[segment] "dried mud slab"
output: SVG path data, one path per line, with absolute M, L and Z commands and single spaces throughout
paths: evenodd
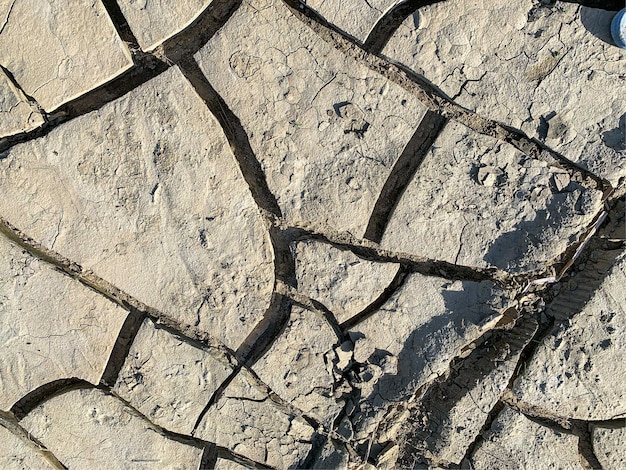
M 537 323 L 531 319 L 520 319 L 516 325 L 510 330 L 494 332 L 481 346 L 475 349 L 464 359 L 451 367 L 450 373 L 446 380 L 430 389 L 411 413 L 411 417 L 401 433 L 405 435 L 398 463 L 403 468 L 412 461 L 418 451 L 432 461 L 442 463 L 460 465 L 470 446 L 478 436 L 512 377 L 523 349 L 529 343 L 537 329 Z
M 484 439 L 470 458 L 471 469 L 484 470 L 496 468 L 504 470 L 516 470 L 520 468 L 531 469 L 563 469 L 574 470 L 587 468 L 582 465 L 578 451 L 578 437 L 562 433 L 536 423 L 509 408 L 505 407 L 492 424 Z
M 244 2 L 222 29 L 194 56 L 209 81 L 240 120 L 267 179 L 267 183 L 288 223 L 307 221 L 321 223 L 361 236 L 364 232 L 378 195 L 398 157 L 420 123 L 426 109 L 414 96 L 335 49 L 302 24 L 280 0 L 255 0 Z
M 129 50 L 119 36 L 104 7 L 100 1 L 84 2 L 75 2 L 68 0 L 59 0 L 52 2 L 36 0 L 1 0 L 0 5 L 0 16 L 3 25 L 0 31 L 0 65 L 11 72 L 24 92 L 31 96 L 48 112 L 116 77 L 133 65 Z
M 0 409 L 9 410 L 19 399 L 50 382 L 75 377 L 97 385 L 106 367 L 108 359 L 127 315 L 125 310 L 10 243 L 4 237 L 0 239 Z
M 211 0 L 178 0 L 174 2 L 166 0 L 119 0 L 118 3 L 121 10 L 142 49 L 146 51 L 152 50 L 164 41 L 187 27 L 202 13 L 211 2 Z
M 397 0 L 312 0 L 306 0 L 306 5 L 317 12 L 327 21 L 361 42 L 365 42 L 370 32 L 377 22 L 390 10 L 395 6 L 404 2 Z
M 159 430 L 117 398 L 97 389 L 75 389 L 48 399 L 29 413 L 20 423 L 35 437 L 40 441 L 69 469 L 93 468 L 124 469 L 197 469 L 200 463 L 203 449 L 195 445 L 174 440 L 163 435 Z
M 330 245 L 310 240 L 305 240 L 292 245 L 295 260 L 298 291 L 320 302 L 333 313 L 339 323 L 344 323 L 358 313 L 362 311 L 376 300 L 390 284 L 398 272 L 400 265 L 395 263 L 385 263 L 369 261 L 361 258 L 347 250 L 341 250 Z
M 481 115 L 521 129 L 530 136 L 538 138 L 555 150 L 615 184 L 621 177 L 626 176 L 626 150 L 624 136 L 626 113 L 626 99 L 623 93 L 615 93 L 616 89 L 624 86 L 624 71 L 626 67 L 626 52 L 614 45 L 610 36 L 610 22 L 615 12 L 589 8 L 563 2 L 550 6 L 528 0 L 511 3 L 505 0 L 479 0 L 469 4 L 462 0 L 450 0 L 422 8 L 406 19 L 384 49 L 384 54 L 423 75 L 459 104 Z
M 195 424 L 210 398 L 231 373 L 233 369 L 228 362 L 215 351 L 206 351 L 175 336 L 170 332 L 157 328 L 151 320 L 145 319 L 134 340 L 113 390 L 137 409 L 155 424 L 175 432 L 189 435 L 193 431 Z
M 613 426 L 591 425 L 593 449 L 595 454 L 603 469 L 604 470 L 619 470 L 626 467 L 626 448 L 624 444 L 626 441 L 626 424 L 622 422 L 621 425 Z
M 34 129 L 44 123 L 43 117 L 35 107 L 30 104 L 22 92 L 14 86 L 5 73 L 0 70 L 0 139 L 7 136 Z
M 381 242 L 382 247 L 389 250 L 405 252 L 458 264 L 480 267 L 495 267 L 517 273 L 541 269 L 576 241 L 597 212 L 602 208 L 600 191 L 588 189 L 572 180 L 565 171 L 524 155 L 510 145 L 476 133 L 458 123 L 450 123 L 445 127 L 426 156 L 392 214 Z
M 194 434 L 195 436 L 228 448 L 236 453 L 258 462 L 277 468 L 301 468 L 311 449 L 314 430 L 305 420 L 276 405 L 268 393 L 247 371 L 243 370 L 228 386 L 214 405 L 210 407 Z
M 332 350 L 337 341 L 335 333 L 320 314 L 294 307 L 289 320 L 283 332 L 274 342 L 268 352 L 257 361 L 253 368 L 263 382 L 282 398 L 329 427 L 344 405 L 334 397 L 334 380 L 330 364 L 333 355 Z
M 7 214 L 12 223 L 45 246 L 77 262 L 149 306 L 160 310 L 184 324 L 197 326 L 236 349 L 267 309 L 273 286 L 273 254 L 265 226 L 218 123 L 176 68 L 172 68 L 122 97 L 93 112 L 61 125 L 42 138 L 11 148 L 0 164 L 0 213 Z
M 626 382 L 616 379 L 626 376 L 626 364 L 623 359 L 626 342 L 624 331 L 626 320 L 626 251 L 615 260 L 614 266 L 591 299 L 582 310 L 547 337 L 537 351 L 523 374 L 517 381 L 514 388 L 515 395 L 524 402 L 548 411 L 554 415 L 585 420 L 609 420 L 626 416 Z
M 42 453 L 38 451 L 34 443 L 29 444 L 23 439 L 14 434 L 6 428 L 0 425 L 0 467 L 5 470 L 14 470 L 33 469 L 48 470 L 57 469 L 58 467 L 52 464 Z
M 359 380 L 353 384 L 359 392 L 360 402 L 351 420 L 356 429 L 355 436 L 360 440 L 373 436 L 380 441 L 393 440 L 393 436 L 382 437 L 376 434 L 379 424 L 394 405 L 409 400 L 418 389 L 441 375 L 447 370 L 452 359 L 459 355 L 464 347 L 483 334 L 483 326 L 492 321 L 509 302 L 507 294 L 490 282 L 450 281 L 441 278 L 412 274 L 380 309 L 351 329 L 348 334 L 354 342 L 354 361 L 360 365 L 358 372 Z

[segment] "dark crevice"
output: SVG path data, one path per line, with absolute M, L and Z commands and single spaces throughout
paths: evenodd
M 74 118 L 98 109 L 110 102 L 123 96 L 168 69 L 172 62 L 183 56 L 191 56 L 199 49 L 224 25 L 240 4 L 242 0 L 214 0 L 190 26 L 162 44 L 152 53 L 143 52 L 136 44 L 136 39 L 114 0 L 110 0 L 103 2 L 121 38 L 130 45 L 134 66 L 107 83 L 93 89 L 67 103 L 63 104 L 50 116 L 45 124 L 34 130 L 20 133 L 0 139 L 0 153 L 17 144 L 43 137 L 60 124 Z
M 5 218 L 0 217 L 0 233 L 34 256 L 48 263 L 61 272 L 128 311 L 136 311 L 135 315 L 141 314 L 148 317 L 154 322 L 156 327 L 164 329 L 186 341 L 200 348 L 219 351 L 233 363 L 237 363 L 232 350 L 209 334 L 193 326 L 181 323 L 176 319 L 154 308 L 148 306 L 95 274 L 56 252 L 45 247 L 22 232 L 11 224 Z
M 388 176 L 375 204 L 363 237 L 375 242 L 380 242 L 390 218 L 403 193 L 424 159 L 426 155 L 445 125 L 446 119 L 439 114 L 428 110 L 424 116 L 417 129 L 396 161 Z
M 409 273 L 409 269 L 401 265 L 391 282 L 373 302 L 362 310 L 340 325 L 341 329 L 346 332 L 379 310 L 398 290 L 404 283 Z
M 395 32 L 408 16 L 420 8 L 443 1 L 444 0 L 407 0 L 395 6 L 382 17 L 378 21 L 371 31 L 363 44 L 363 48 L 367 51 L 374 54 L 379 54 L 384 48 Z
M 281 217 L 281 212 L 275 197 L 270 190 L 263 170 L 250 144 L 248 136 L 239 119 L 228 107 L 222 98 L 212 86 L 204 75 L 197 63 L 192 59 L 185 58 L 178 63 L 180 69 L 221 125 L 245 180 L 258 206 L 264 211 L 277 217 Z
M 536 273 L 532 272 L 514 276 L 495 268 L 482 268 L 459 265 L 444 261 L 430 259 L 405 253 L 393 252 L 382 249 L 376 244 L 367 240 L 360 239 L 346 232 L 333 232 L 332 229 L 321 231 L 315 227 L 305 226 L 293 226 L 286 229 L 294 240 L 302 240 L 311 239 L 327 243 L 341 250 L 346 250 L 350 251 L 360 258 L 370 261 L 398 263 L 404 265 L 409 271 L 429 276 L 435 276 L 453 280 L 483 281 L 488 280 L 499 284 L 506 284 L 511 286 L 522 285 L 527 278 L 533 279 Z
M 415 452 L 421 448 L 420 460 L 429 461 L 431 454 L 436 460 L 436 464 L 458 464 L 469 456 L 468 451 L 456 462 L 445 462 L 438 457 L 441 434 L 454 435 L 453 425 L 460 425 L 464 430 L 466 422 L 455 423 L 452 414 L 454 409 L 462 399 L 497 369 L 508 362 L 501 374 L 506 375 L 506 368 L 512 373 L 518 356 L 531 339 L 537 328 L 537 322 L 531 317 L 521 317 L 510 330 L 496 330 L 489 332 L 481 338 L 480 344 L 465 358 L 457 358 L 450 364 L 449 373 L 444 381 L 438 381 L 429 389 L 412 415 L 412 429 L 406 429 L 405 440 L 410 446 L 401 450 L 399 461 L 402 466 L 416 458 Z M 500 393 L 494 395 L 482 423 L 478 429 L 470 447 L 476 446 L 476 442 L 480 437 L 480 431 L 490 427 L 496 415 L 494 411 L 500 398 Z M 496 388 L 498 384 L 489 385 Z
M 220 446 L 216 446 L 217 452 L 217 456 L 222 459 L 231 461 L 248 468 L 262 470 L 274 470 L 274 468 L 265 464 L 255 461 L 249 458 L 230 450 L 230 449 Z
M 43 402 L 55 396 L 63 393 L 71 389 L 87 387 L 94 387 L 93 385 L 79 378 L 63 378 L 42 385 L 31 391 L 20 399 L 11 407 L 10 412 L 14 415 L 17 420 L 22 420 L 27 414 L 38 406 Z
M 191 435 L 194 435 L 205 416 L 211 407 L 217 403 L 217 402 L 223 394 L 225 390 L 239 373 L 241 369 L 241 366 L 237 366 L 231 373 L 221 385 L 214 391 L 209 400 L 198 416 L 193 428 Z
M 143 313 L 133 308 L 131 308 L 121 328 L 108 360 L 105 370 L 100 381 L 103 385 L 113 386 L 124 363 L 145 316 Z
M 284 0 L 294 15 L 319 36 L 338 50 L 405 89 L 412 94 L 429 109 L 462 124 L 480 134 L 492 137 L 510 144 L 532 158 L 544 161 L 551 165 L 565 169 L 573 180 L 585 186 L 603 191 L 605 199 L 612 191 L 612 185 L 606 180 L 601 178 L 558 153 L 536 139 L 531 139 L 521 130 L 481 116 L 459 105 L 420 75 L 405 66 L 388 60 L 368 52 L 355 40 L 322 18 L 315 11 L 295 0 Z
M 292 304 L 292 300 L 285 296 L 277 293 L 273 293 L 270 305 L 263 318 L 254 328 L 235 353 L 237 359 L 248 367 L 252 367 L 270 348 L 275 340 L 285 328 L 290 318 Z
M 39 104 L 35 98 L 26 92 L 18 82 L 12 72 L 0 64 L 0 70 L 7 78 L 11 83 L 26 99 L 31 107 L 36 109 L 43 119 L 45 124 L 48 120 L 48 116 L 43 107 Z M 2 146 L 5 138 L 0 139 L 0 151 L 2 151 Z
M 131 51 L 137 51 L 140 49 L 139 44 L 120 8 L 116 0 L 101 0 L 101 1 L 119 36 L 125 43 L 127 43 Z
M 611 11 L 618 11 L 622 9 L 625 5 L 624 0 L 557 0 L 566 3 L 575 3 L 587 7 L 601 9 Z
M 204 448 L 198 470 L 209 470 L 214 469 L 217 463 L 218 457 L 218 453 L 217 446 L 212 443 L 207 443 Z

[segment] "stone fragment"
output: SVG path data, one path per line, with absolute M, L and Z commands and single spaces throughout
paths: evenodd
M 528 365 L 525 372 L 517 381 L 514 388 L 515 395 L 523 401 L 545 409 L 559 416 L 584 420 L 607 420 L 626 417 L 626 383 L 615 378 L 626 376 L 626 364 L 623 359 L 626 348 L 626 250 L 616 260 L 614 266 L 591 299 L 584 306 L 581 312 L 555 329 L 543 342 Z
M 150 1 L 146 0 L 119 0 L 118 2 L 121 10 L 129 24 L 139 44 L 144 51 L 151 51 L 164 41 L 186 28 L 205 10 L 212 0 L 179 0 L 172 2 L 165 0 Z
M 113 303 L 12 244 L 2 237 L 0 241 L 0 409 L 9 410 L 16 401 L 39 387 L 55 380 L 76 377 L 95 384 L 99 383 L 127 312 Z
M 321 315 L 298 307 L 293 307 L 290 319 L 284 331 L 275 341 L 269 351 L 256 362 L 253 368 L 261 380 L 282 398 L 311 416 L 329 426 L 344 405 L 334 397 L 334 379 L 331 368 L 327 365 L 328 357 L 335 354 L 329 354 L 338 340 L 332 329 Z
M 391 9 L 402 2 L 397 0 L 307 0 L 306 5 L 319 13 L 325 19 L 361 42 L 365 41 L 371 30 L 379 20 Z
M 21 91 L 16 89 L 5 74 L 0 69 L 0 138 L 19 133 L 31 130 L 43 124 L 44 120 L 40 113 L 29 104 L 26 98 Z
M 423 75 L 461 105 L 479 114 L 521 129 L 528 135 L 545 141 L 547 145 L 614 183 L 626 174 L 626 99 L 624 93 L 614 93 L 626 66 L 626 53 L 613 45 L 610 36 L 610 22 L 615 12 L 562 3 L 550 6 L 547 2 L 527 0 L 512 3 L 506 0 L 477 0 L 469 4 L 463 0 L 449 0 L 421 8 L 406 20 L 387 44 L 384 54 Z
M 46 458 L 42 452 L 38 451 L 34 443 L 30 445 L 6 428 L 0 425 L 0 467 L 4 470 L 22 470 L 26 469 L 49 470 L 55 469 L 55 466 Z
M 431 148 L 394 211 L 381 241 L 381 246 L 389 250 L 411 253 L 457 264 L 481 267 L 497 267 L 515 273 L 541 269 L 576 241 L 597 212 L 602 208 L 600 191 L 588 189 L 573 181 L 559 191 L 551 185 L 552 176 L 561 174 L 563 170 L 548 166 L 545 162 L 527 157 L 510 145 L 476 133 L 457 123 L 452 122 L 446 126 Z
M 264 387 L 258 383 L 250 373 L 244 370 L 227 386 L 219 400 L 208 411 L 200 423 L 194 435 L 198 437 L 229 449 L 252 460 L 277 468 L 302 468 L 305 459 L 311 449 L 314 431 L 306 421 L 281 408 L 272 401 Z
M 187 443 L 168 438 L 157 428 L 117 398 L 97 389 L 75 389 L 53 397 L 45 401 L 26 415 L 20 423 L 36 438 L 42 442 L 60 461 L 70 469 L 92 468 L 123 469 L 197 469 L 200 463 L 203 449 L 193 444 L 191 440 Z
M 10 222 L 46 246 L 77 262 L 146 304 L 162 311 L 188 325 L 193 325 L 216 336 L 235 350 L 264 313 L 269 303 L 273 285 L 273 255 L 265 226 L 218 123 L 176 67 L 172 68 L 122 97 L 95 111 L 63 124 L 42 138 L 12 147 L 0 164 L 0 213 L 10 214 Z
M 191 434 L 195 424 L 205 406 L 213 394 L 232 372 L 232 368 L 221 354 L 204 350 L 183 340 L 164 330 L 157 328 L 151 320 L 145 319 L 137 334 L 114 387 L 115 392 L 132 405 L 154 423 L 169 430 L 183 434 Z
M 194 57 L 210 82 L 241 122 L 266 175 L 269 188 L 276 197 L 280 208 L 288 223 L 307 221 L 323 224 L 360 236 L 364 233 L 376 200 L 395 162 L 423 118 L 426 108 L 411 94 L 337 50 L 301 23 L 280 0 L 253 0 L 245 2 L 229 20 Z
M 360 364 L 360 383 L 355 384 L 362 398 L 360 408 L 352 419 L 358 440 L 367 439 L 375 432 L 389 405 L 408 400 L 417 389 L 445 372 L 453 358 L 459 355 L 463 347 L 473 341 L 483 333 L 482 325 L 486 324 L 508 304 L 508 296 L 491 282 L 449 281 L 441 278 L 412 274 L 385 304 L 376 312 L 350 330 L 349 335 L 355 342 L 354 360 Z
M 492 424 L 491 428 L 470 458 L 471 468 L 478 470 L 498 468 L 503 470 L 532 469 L 566 469 L 571 470 L 584 469 L 578 451 L 578 439 L 575 435 L 561 433 L 540 425 L 507 407 L 505 408 Z
M 343 323 L 375 301 L 389 285 L 398 271 L 399 265 L 395 263 L 384 263 L 369 261 L 359 257 L 347 250 L 341 250 L 330 245 L 310 240 L 299 242 L 292 247 L 295 256 L 297 285 L 300 292 L 320 302 L 330 310 L 336 317 L 339 323 Z
M 22 89 L 31 96 L 48 112 L 73 99 L 105 83 L 133 66 L 128 48 L 118 35 L 100 0 L 89 2 L 76 2 L 69 0 L 42 1 L 38 0 L 1 0 L 0 5 L 0 65 L 11 72 Z
M 621 426 L 611 426 L 591 425 L 592 435 L 592 440 L 594 453 L 602 466 L 603 470 L 618 470 L 626 468 L 626 447 L 624 444 L 626 441 L 626 428 L 622 422 Z

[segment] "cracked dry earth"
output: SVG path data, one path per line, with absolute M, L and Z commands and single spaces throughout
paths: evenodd
M 624 195 L 626 191 L 626 52 L 613 45 L 608 25 L 622 1 L 456 0 L 439 1 L 329 0 L 183 0 L 175 2 L 124 0 L 0 0 L 0 468 L 161 469 L 319 468 L 626 469 L 626 239 Z

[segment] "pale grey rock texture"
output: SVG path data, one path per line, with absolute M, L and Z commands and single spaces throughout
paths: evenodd
M 4 470 L 51 470 L 55 468 L 42 453 L 37 451 L 34 444 L 32 445 L 27 444 L 23 439 L 14 434 L 6 428 L 0 425 L 0 467 Z
M 56 380 L 74 377 L 98 384 L 106 366 L 109 356 L 128 312 L 113 303 L 12 244 L 2 237 L 0 241 L 0 409 L 9 410 L 13 404 L 25 395 L 43 385 Z
M 157 308 L 182 322 L 208 332 L 235 349 L 262 316 L 269 303 L 273 285 L 273 255 L 264 224 L 218 123 L 175 67 L 117 100 L 63 125 L 44 137 L 12 148 L 0 163 L 0 213 L 8 214 L 11 222 L 44 245 L 79 263 L 151 307 Z
M 504 470 L 516 470 L 522 468 L 530 470 L 575 470 L 587 468 L 582 465 L 578 452 L 578 439 L 575 435 L 561 433 L 540 425 L 507 407 L 505 408 L 492 424 L 491 428 L 470 459 L 472 468 L 478 470 L 498 468 Z
M 414 96 L 338 51 L 307 28 L 279 1 L 252 0 L 244 2 L 223 28 L 194 56 L 207 78 L 241 122 L 266 175 L 269 188 L 276 197 L 283 215 L 289 223 L 308 221 L 326 225 L 361 236 L 364 232 L 378 195 L 394 163 L 424 116 L 425 108 Z
M 44 123 L 43 118 L 37 109 L 30 105 L 23 93 L 15 87 L 4 73 L 0 69 L 0 138 L 34 129 Z
M 345 322 L 375 301 L 391 283 L 399 269 L 399 264 L 368 261 L 359 257 L 350 251 L 337 249 L 331 245 L 309 240 L 296 243 L 292 248 L 295 259 L 298 291 L 320 302 L 332 312 L 340 323 Z
M 494 318 L 509 301 L 506 294 L 490 282 L 449 281 L 441 278 L 412 274 L 379 310 L 350 330 L 348 335 L 354 340 L 354 360 L 363 365 L 360 374 L 360 383 L 354 384 L 361 392 L 361 410 L 356 413 L 352 421 L 356 426 L 356 438 L 363 439 L 374 433 L 387 408 L 394 404 L 408 400 L 417 389 L 445 372 L 453 358 L 461 353 L 462 348 L 482 334 L 484 325 Z
M 146 319 L 137 333 L 113 390 L 137 409 L 154 423 L 169 430 L 183 434 L 191 434 L 198 418 L 212 395 L 231 373 L 233 369 L 224 358 L 214 351 L 207 351 L 186 342 L 167 331 L 157 328 L 151 320 Z
M 22 89 L 31 96 L 48 112 L 121 74 L 132 66 L 130 52 L 118 35 L 100 0 L 88 2 L 77 2 L 69 0 L 1 0 L 0 5 L 0 22 L 3 26 L 0 32 L 0 64 L 11 72 Z
M 178 0 L 174 2 L 166 0 L 119 0 L 118 3 L 122 11 L 141 47 L 145 51 L 152 50 L 164 41 L 189 26 L 206 8 L 212 0 Z
M 371 30 L 379 19 L 392 8 L 402 2 L 397 0 L 307 0 L 306 5 L 316 11 L 326 20 L 360 41 L 364 42 Z
M 558 416 L 587 420 L 606 420 L 626 417 L 626 382 L 617 379 L 626 375 L 626 364 L 623 359 L 626 348 L 626 335 L 623 328 L 626 323 L 626 251 L 617 258 L 614 266 L 591 299 L 582 310 L 547 337 L 534 356 L 523 375 L 517 381 L 514 388 L 515 395 L 524 402 L 538 406 Z
M 588 189 L 569 179 L 569 175 L 563 170 L 526 156 L 510 145 L 476 133 L 460 124 L 451 122 L 447 125 L 437 139 L 394 210 L 380 245 L 389 250 L 410 253 L 463 265 L 483 267 L 497 267 L 514 273 L 541 269 L 577 240 L 595 214 L 602 209 L 600 191 Z
M 433 387 L 416 407 L 418 411 L 412 411 L 413 418 L 405 428 L 406 441 L 402 444 L 404 459 L 411 449 L 423 449 L 422 453 L 441 463 L 460 465 L 470 446 L 478 436 L 513 375 L 523 349 L 528 343 L 537 329 L 536 322 L 529 320 L 521 320 L 511 330 L 494 332 L 484 343 L 461 362 L 453 365 L 450 369 L 449 375 L 444 382 Z
M 591 425 L 592 435 L 592 440 L 594 453 L 602 466 L 603 470 L 619 470 L 626 467 L 626 426 L 624 422 L 619 426 L 611 426 Z
M 228 448 L 240 455 L 276 468 L 299 468 L 311 449 L 314 430 L 305 420 L 292 414 L 276 405 L 265 390 L 248 371 L 244 370 L 230 383 L 216 403 L 209 409 L 195 432 L 195 436 Z
M 174 440 L 167 437 L 159 430 L 117 398 L 100 390 L 84 388 L 72 390 L 50 398 L 31 411 L 20 423 L 35 437 L 39 440 L 69 469 L 148 469 L 189 470 L 198 468 L 203 450 L 199 447 Z
M 338 343 L 337 336 L 319 313 L 293 307 L 290 318 L 282 334 L 276 339 L 269 351 L 256 362 L 253 368 L 261 380 L 282 398 L 309 415 L 324 423 L 329 427 L 344 404 L 334 398 L 334 380 L 332 369 L 328 364 L 332 362 L 334 345 Z M 285 373 L 277 373 L 278 369 Z
M 218 458 L 213 470 L 245 470 L 249 468 L 249 467 L 240 464 L 231 460 L 224 459 Z
M 610 37 L 610 22 L 615 12 L 589 8 L 563 2 L 548 7 L 545 2 L 526 0 L 516 2 L 480 0 L 469 3 L 463 0 L 450 0 L 421 8 L 406 20 L 384 49 L 384 54 L 422 74 L 458 103 L 482 115 L 521 129 L 530 136 L 538 138 L 560 153 L 615 183 L 626 174 L 626 149 L 624 137 L 626 114 L 626 99 L 624 93 L 615 93 L 617 88 L 623 87 L 623 73 L 626 68 L 626 52 L 612 44 Z

